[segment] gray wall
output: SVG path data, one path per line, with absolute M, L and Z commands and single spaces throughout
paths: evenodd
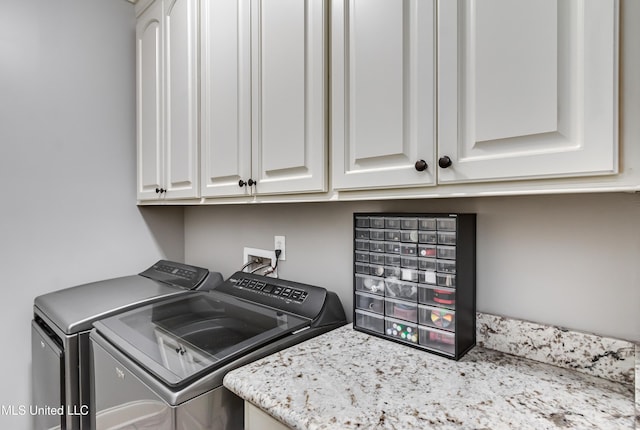
M 80 283 L 137 272 L 164 256 L 183 260 L 183 209 L 160 208 L 138 209 L 135 204 L 134 19 L 133 6 L 123 0 L 2 0 L 0 16 L 0 182 L 2 189 L 0 220 L 0 268 L 2 272 L 2 310 L 0 320 L 4 350 L 0 357 L 0 406 L 30 405 L 30 326 L 33 299 L 37 295 Z M 30 429 L 31 418 L 0 415 L 0 429 Z
M 287 260 L 279 264 L 280 277 L 327 287 L 339 293 L 349 316 L 352 306 L 352 213 L 358 211 L 437 212 L 477 212 L 477 308 L 482 311 L 632 340 L 640 341 L 640 264 L 640 196 L 631 194 L 590 195 L 499 197 L 405 201 L 194 207 L 185 209 L 185 253 L 187 261 L 217 269 L 227 276 L 242 267 L 243 246 L 273 249 L 273 235 L 286 235 Z

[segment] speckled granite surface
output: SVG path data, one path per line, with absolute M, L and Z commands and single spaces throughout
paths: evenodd
M 631 342 L 567 330 L 561 328 L 487 314 L 478 313 L 476 318 L 477 326 L 476 344 L 491 349 L 574 370 L 591 375 L 628 384 L 634 384 L 635 377 L 634 370 L 636 363 L 636 345 Z
M 618 383 L 495 351 L 477 347 L 457 362 L 355 331 L 348 325 L 230 372 L 224 379 L 225 386 L 292 428 L 299 429 L 421 429 L 429 428 L 520 429 L 574 428 L 579 429 L 634 429 L 635 415 L 634 388 L 630 385 Z
M 635 382 L 635 398 L 636 428 L 640 430 L 640 345 L 636 345 L 636 353 Z

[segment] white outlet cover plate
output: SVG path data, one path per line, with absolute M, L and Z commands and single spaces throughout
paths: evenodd
M 285 236 L 274 236 L 274 249 L 280 249 L 281 253 L 279 259 L 281 261 L 285 261 L 286 259 L 286 240 Z

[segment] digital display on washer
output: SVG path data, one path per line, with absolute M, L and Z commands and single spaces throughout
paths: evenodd
M 309 320 L 211 291 L 206 293 L 196 293 L 136 309 L 102 321 L 96 328 L 105 327 L 106 337 L 111 332 L 116 334 L 112 340 L 119 348 L 146 366 L 169 385 L 177 385 L 204 370 L 224 363 L 247 350 L 309 325 Z

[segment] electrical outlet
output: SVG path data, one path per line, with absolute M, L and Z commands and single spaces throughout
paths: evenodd
M 256 274 L 264 274 L 275 266 L 276 259 L 274 251 L 254 248 L 244 247 L 244 253 L 243 264 L 247 264 L 251 261 L 255 261 L 248 265 L 244 270 L 246 272 L 250 272 L 255 271 Z M 267 273 L 268 276 L 277 278 L 277 268 L 270 273 Z
M 285 236 L 274 236 L 274 250 L 280 249 L 281 253 L 278 259 L 282 261 L 286 260 L 286 256 L 285 247 L 286 243 L 285 240 Z

